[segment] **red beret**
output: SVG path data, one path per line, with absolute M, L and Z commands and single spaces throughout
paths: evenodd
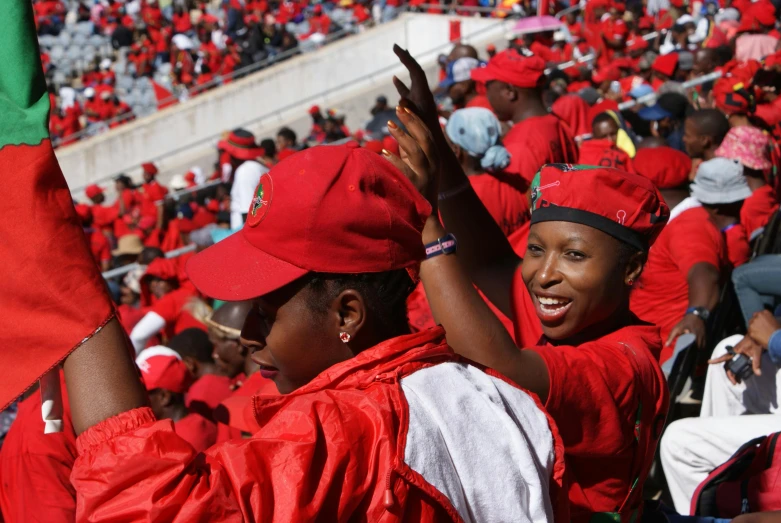
M 642 250 L 648 249 L 661 231 L 669 218 L 669 210 L 655 186 L 647 179 L 641 176 L 616 169 L 564 164 L 551 164 L 543 167 L 532 182 L 531 203 L 531 224 L 547 221 L 560 221 L 578 223 L 590 226 Z
M 673 52 L 666 55 L 661 55 L 656 58 L 651 66 L 652 70 L 669 77 L 672 77 L 678 64 L 678 53 Z
M 688 181 L 692 165 L 690 157 L 684 153 L 666 146 L 638 149 L 633 162 L 634 167 L 636 172 L 651 181 L 658 189 L 665 189 L 679 187 Z
M 713 95 L 717 108 L 727 114 L 747 114 L 753 112 L 755 105 L 755 92 L 751 85 L 754 75 L 761 69 L 761 64 L 755 60 L 744 62 L 731 61 L 724 65 L 722 77 L 715 82 L 713 89 Z
M 147 162 L 142 164 L 142 168 L 144 172 L 145 173 L 153 176 L 159 173 L 158 169 L 155 164 L 150 162 Z
M 473 80 L 484 83 L 495 80 L 501 81 L 520 88 L 535 88 L 540 86 L 544 76 L 546 61 L 538 56 L 521 54 L 514 49 L 507 49 L 497 54 L 483 67 L 476 68 L 471 71 L 471 76 Z

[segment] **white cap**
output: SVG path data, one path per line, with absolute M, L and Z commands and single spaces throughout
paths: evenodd
M 84 96 L 88 98 L 91 98 L 95 96 L 95 92 L 94 88 L 90 87 L 89 87 L 84 90 Z
M 104 58 L 100 63 L 99 65 L 101 70 L 109 70 L 111 66 L 112 62 L 109 58 Z
M 169 183 L 169 187 L 172 191 L 176 191 L 185 189 L 188 185 L 183 175 L 179 174 L 175 174 L 171 179 Z

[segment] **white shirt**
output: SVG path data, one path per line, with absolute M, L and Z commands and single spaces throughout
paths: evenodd
M 268 171 L 267 167 L 255 161 L 246 161 L 238 166 L 235 172 L 233 185 L 231 191 L 231 229 L 240 229 L 243 225 L 244 221 L 242 215 L 248 213 L 253 198 L 254 192 L 259 182 L 261 176 Z

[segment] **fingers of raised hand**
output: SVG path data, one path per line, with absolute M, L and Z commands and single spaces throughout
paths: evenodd
M 411 136 L 426 156 L 430 165 L 436 165 L 438 162 L 438 157 L 433 138 L 430 130 L 417 114 L 416 115 L 402 99 L 402 104 L 396 107 L 396 111 L 397 115 Z

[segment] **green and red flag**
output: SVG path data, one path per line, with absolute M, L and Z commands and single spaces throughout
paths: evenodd
M 115 313 L 104 282 L 92 257 L 79 221 L 76 216 L 69 190 L 54 154 L 48 132 L 49 100 L 41 64 L 31 2 L 27 0 L 9 0 L 1 3 L 0 12 L 0 265 L 0 411 L 4 408 L 98 330 Z

